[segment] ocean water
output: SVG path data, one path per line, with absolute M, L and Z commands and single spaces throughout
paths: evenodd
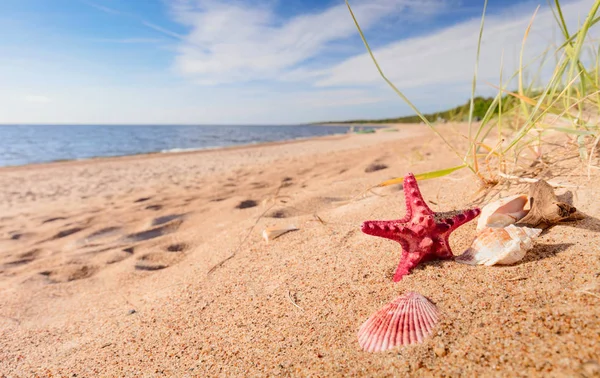
M 210 148 L 275 141 L 279 141 L 346 133 L 349 128 L 337 126 L 183 126 L 148 125 L 125 126 L 107 125 L 4 125 L 0 127 L 0 166 L 9 166 L 65 160 L 82 159 L 97 157 L 118 156 L 157 152 L 165 153 L 178 151 Z

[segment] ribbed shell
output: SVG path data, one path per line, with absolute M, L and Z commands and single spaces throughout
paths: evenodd
M 525 216 L 528 212 L 528 210 L 523 210 L 529 198 L 525 195 L 514 195 L 512 196 L 506 197 L 490 203 L 483 207 L 478 222 L 476 230 L 481 231 L 487 227 L 505 227 L 516 222 Z
M 384 351 L 399 346 L 420 343 L 432 332 L 435 325 L 439 319 L 439 314 L 436 306 L 418 292 L 408 292 L 387 304 L 371 316 L 360 328 L 358 332 L 358 339 L 360 347 L 364 350 L 370 352 Z
M 533 247 L 533 243 L 532 239 L 538 236 L 543 231 L 539 229 L 524 227 L 517 227 L 512 225 L 502 228 L 486 228 L 477 235 L 470 248 L 465 251 L 462 255 L 456 257 L 455 261 L 471 265 L 507 265 L 515 263 L 519 261 L 525 256 L 526 252 Z

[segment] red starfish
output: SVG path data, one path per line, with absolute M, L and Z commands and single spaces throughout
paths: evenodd
M 402 248 L 401 259 L 392 281 L 397 282 L 421 261 L 437 257 L 441 259 L 449 259 L 453 257 L 448 241 L 449 236 L 455 229 L 478 216 L 481 212 L 479 208 L 446 212 L 433 212 L 426 204 L 419 190 L 416 179 L 412 173 L 408 173 L 405 177 L 403 182 L 407 212 L 404 219 L 384 221 L 365 221 L 360 229 L 367 234 L 387 238 L 399 242 Z

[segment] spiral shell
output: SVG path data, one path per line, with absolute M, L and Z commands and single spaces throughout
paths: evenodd
M 461 255 L 456 257 L 455 261 L 471 265 L 508 265 L 513 264 L 519 261 L 525 256 L 526 252 L 533 247 L 533 243 L 532 239 L 538 236 L 542 231 L 541 229 L 522 227 L 517 227 L 512 224 L 503 228 L 485 228 L 479 233 L 469 249 L 468 249 Z
M 483 207 L 478 222 L 476 230 L 479 232 L 488 227 L 505 227 L 518 221 L 529 213 L 524 208 L 528 200 L 528 196 L 524 195 L 514 195 L 512 196 L 506 197 L 490 203 Z

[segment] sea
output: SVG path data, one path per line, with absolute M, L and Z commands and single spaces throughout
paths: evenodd
M 166 125 L 0 125 L 0 166 L 13 166 L 58 161 L 86 159 L 100 157 L 120 156 L 151 153 L 166 153 L 216 148 L 229 146 L 291 140 L 347 133 L 350 127 L 338 126 L 289 125 L 275 126 L 254 125 L 248 126 L 211 126 L 207 125 L 195 126 Z

